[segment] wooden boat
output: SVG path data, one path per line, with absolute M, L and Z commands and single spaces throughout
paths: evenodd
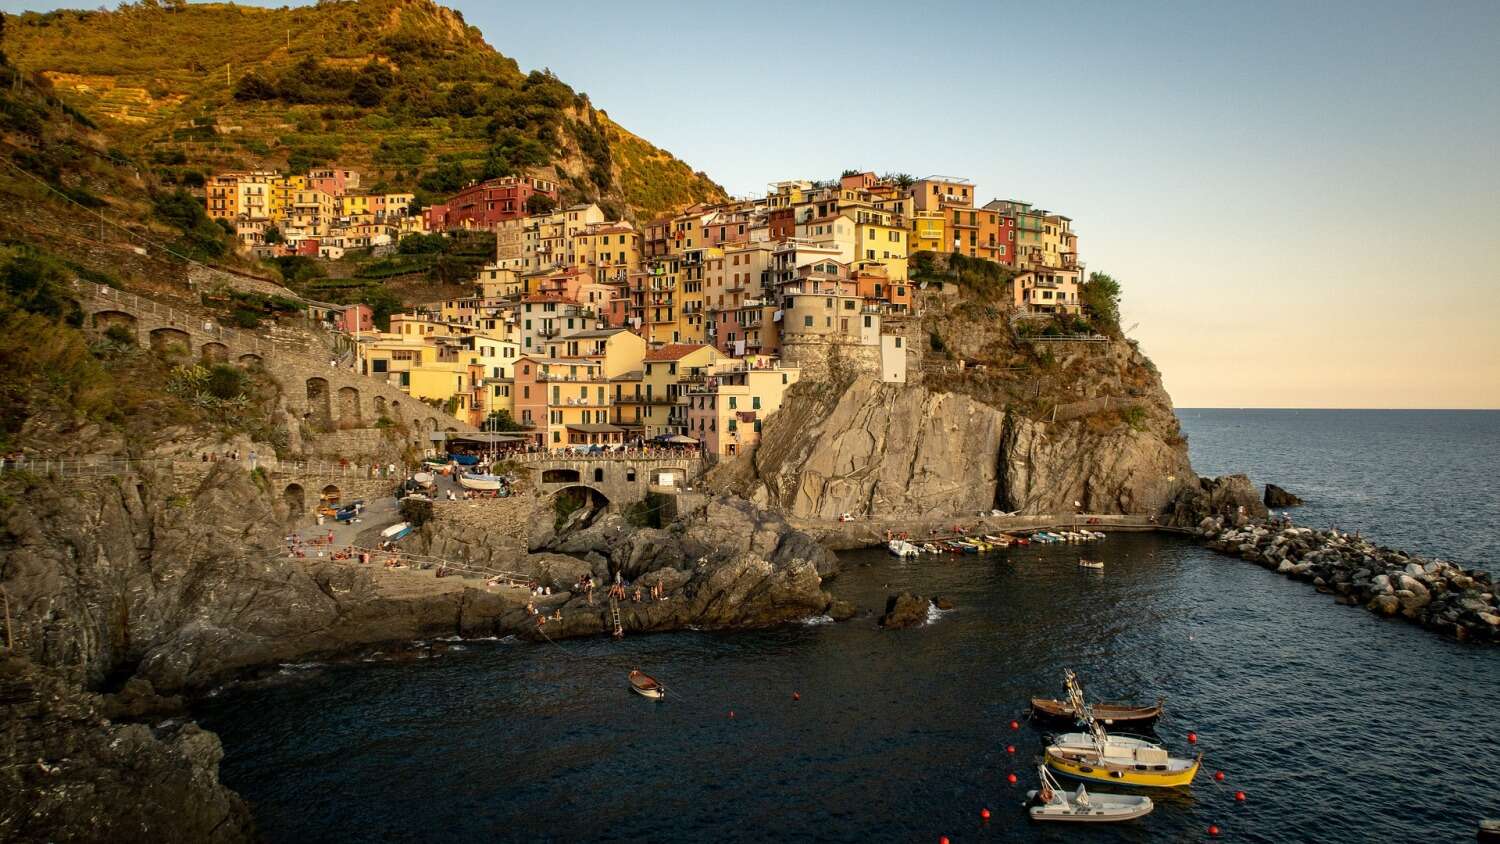
M 1098 570 L 1102 570 L 1105 564 L 1101 561 L 1089 560 L 1081 560 L 1079 562 L 1079 566 L 1081 567 Z
M 458 483 L 467 489 L 479 491 L 494 491 L 500 489 L 502 482 L 498 476 L 480 473 L 465 472 L 458 475 Z
M 628 677 L 632 690 L 645 697 L 653 699 L 663 699 L 667 691 L 658 681 L 638 670 L 631 670 Z
M 1124 726 L 1143 727 L 1153 724 L 1161 715 L 1164 709 L 1164 698 L 1159 698 L 1154 705 L 1147 705 L 1116 703 L 1096 703 L 1087 707 L 1095 720 L 1112 727 Z M 1068 691 L 1068 700 L 1031 698 L 1032 716 L 1037 719 L 1070 724 L 1081 722 L 1080 707 L 1074 701 L 1082 702 L 1082 692 L 1077 683 L 1076 675 L 1069 669 L 1065 669 L 1065 685 Z
M 1028 791 L 1027 798 L 1032 804 L 1029 809 L 1031 819 L 1041 821 L 1091 822 L 1116 822 L 1142 817 L 1155 809 L 1150 797 L 1096 793 L 1090 794 L 1082 783 L 1071 796 L 1060 786 L 1044 765 L 1039 770 L 1041 789 Z

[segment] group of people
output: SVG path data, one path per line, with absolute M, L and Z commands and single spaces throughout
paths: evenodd
M 331 549 L 334 539 L 333 531 L 329 531 L 325 534 L 320 534 L 307 539 L 303 538 L 300 532 L 288 534 L 284 538 L 288 559 L 306 558 L 310 555 L 320 558 L 325 556 Z
M 617 600 L 629 600 L 634 603 L 661 601 L 667 600 L 663 584 L 659 581 L 649 586 L 644 593 L 639 583 L 634 584 L 633 589 L 628 589 L 626 584 L 621 580 L 617 573 L 617 578 L 608 591 L 609 596 Z
M 534 602 L 528 601 L 526 608 L 528 615 L 534 618 L 539 629 L 543 627 L 549 619 L 548 614 L 543 610 L 539 610 Z M 561 621 L 563 617 L 561 607 L 557 607 L 550 616 L 550 620 L 557 621 Z

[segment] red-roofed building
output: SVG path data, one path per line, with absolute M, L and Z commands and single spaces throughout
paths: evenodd
M 466 229 L 492 229 L 499 223 L 528 216 L 527 204 L 532 195 L 544 195 L 555 204 L 558 199 L 558 186 L 551 181 L 529 177 L 511 176 L 470 184 L 443 204 L 431 206 L 423 212 L 430 232 Z

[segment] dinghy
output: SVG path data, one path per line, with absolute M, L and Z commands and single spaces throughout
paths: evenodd
M 653 699 L 659 699 L 664 698 L 666 692 L 664 686 L 654 679 L 638 670 L 631 670 L 628 677 L 632 690 L 645 697 Z
M 1041 789 L 1029 791 L 1027 797 L 1032 804 L 1029 809 L 1031 819 L 1041 821 L 1100 822 L 1116 822 L 1142 817 L 1155 809 L 1150 797 L 1097 793 L 1089 794 L 1082 783 L 1072 795 L 1064 791 L 1044 765 L 1039 771 L 1041 782 Z
M 892 555 L 900 557 L 913 557 L 918 556 L 919 552 L 918 548 L 907 541 L 896 539 L 898 540 L 891 540 L 888 544 L 888 549 Z
M 1079 562 L 1080 567 L 1097 570 L 1101 570 L 1105 567 L 1103 561 L 1091 560 L 1081 560 Z
M 461 486 L 467 489 L 479 491 L 495 491 L 500 489 L 502 482 L 500 477 L 486 473 L 464 472 L 459 475 L 458 480 Z

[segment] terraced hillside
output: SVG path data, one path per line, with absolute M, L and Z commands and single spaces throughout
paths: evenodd
M 140 3 L 111 11 L 62 11 L 9 16 L 3 46 L 17 68 L 46 77 L 61 100 L 87 115 L 125 152 L 146 158 L 172 178 L 196 188 L 205 174 L 230 168 L 277 167 L 297 170 L 333 162 L 369 173 L 366 186 L 414 191 L 426 202 L 442 197 L 469 179 L 526 171 L 554 177 L 565 185 L 565 200 L 595 199 L 621 213 L 644 218 L 677 205 L 723 197 L 723 190 L 700 172 L 616 124 L 586 98 L 545 70 L 523 73 L 515 61 L 494 50 L 461 14 L 426 0 L 364 0 L 276 10 L 223 4 Z

